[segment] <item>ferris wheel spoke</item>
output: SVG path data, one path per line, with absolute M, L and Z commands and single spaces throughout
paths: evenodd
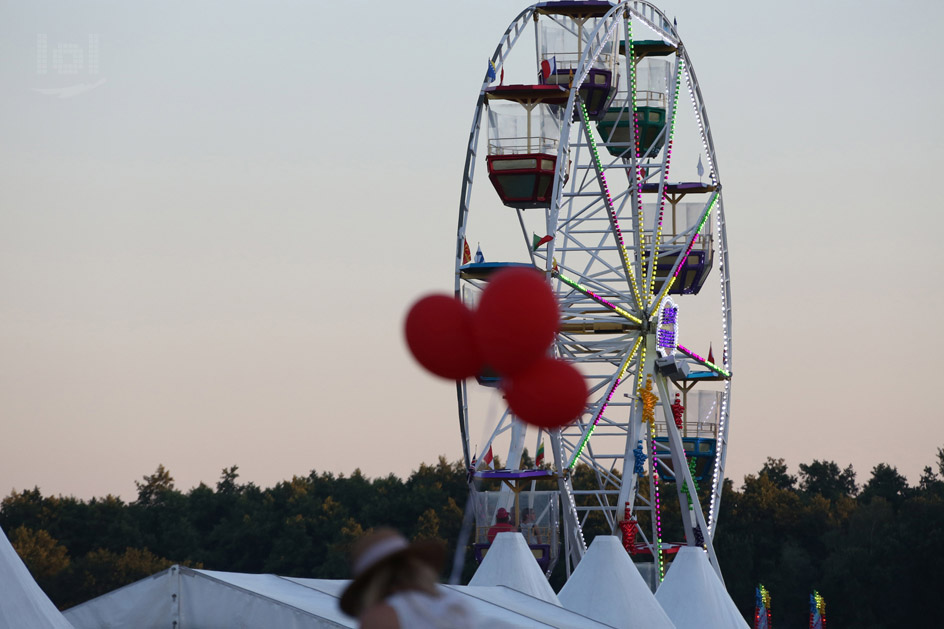
M 681 344 L 677 344 L 675 348 L 680 352 L 686 356 L 697 362 L 697 363 L 724 378 L 730 378 L 732 374 L 728 371 L 709 361 Z
M 642 320 L 628 312 L 622 308 L 595 294 L 588 288 L 571 279 L 559 272 L 553 273 L 553 275 L 572 288 L 601 305 L 620 315 L 626 319 L 638 325 L 642 323 Z
M 648 267 L 645 283 L 650 294 L 655 294 L 655 280 L 659 254 L 659 249 L 662 242 L 662 231 L 666 197 L 666 187 L 670 166 L 676 119 L 678 94 L 681 84 L 681 59 L 677 59 L 675 75 L 675 88 L 668 103 L 670 124 L 663 128 L 663 133 L 668 133 L 664 164 L 661 170 L 658 194 L 658 217 L 652 229 L 652 246 L 648 260 Z

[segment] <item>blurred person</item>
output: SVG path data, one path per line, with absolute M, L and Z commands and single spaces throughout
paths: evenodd
M 345 613 L 358 619 L 363 629 L 463 629 L 482 626 L 482 619 L 478 619 L 461 595 L 436 583 L 445 559 L 445 549 L 441 543 L 430 541 L 409 542 L 394 529 L 380 528 L 356 541 L 352 554 L 352 581 L 341 595 L 340 606 Z

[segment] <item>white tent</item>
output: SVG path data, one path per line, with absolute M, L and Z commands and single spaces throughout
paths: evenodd
M 349 582 L 341 580 L 311 579 L 208 571 L 175 566 L 167 570 L 67 610 L 65 614 L 77 629 L 97 629 L 133 627 L 137 629 L 218 629 L 240 627 L 256 629 L 319 629 L 325 627 L 357 627 L 357 621 L 341 612 L 338 599 Z M 505 587 L 443 586 L 459 593 L 488 626 L 497 629 L 521 627 L 576 629 L 606 628 L 607 626 L 553 604 Z
M 561 604 L 566 608 L 612 626 L 630 629 L 671 629 L 675 627 L 646 584 L 617 537 L 600 535 L 595 537 L 586 554 L 558 594 Z
M 555 605 L 561 605 L 521 534 L 516 532 L 506 532 L 497 534 L 482 562 L 469 582 L 469 586 L 505 586 Z
M 741 615 L 709 562 L 706 554 L 702 549 L 693 547 L 681 547 L 655 596 L 657 600 L 678 629 L 749 629 L 749 625 Z
M 2 530 L 0 530 L 0 629 L 74 629 L 40 588 L 31 575 Z

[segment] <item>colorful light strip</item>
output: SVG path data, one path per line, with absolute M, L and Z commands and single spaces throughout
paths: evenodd
M 717 202 L 720 194 L 716 191 L 712 196 L 701 218 L 697 228 L 690 238 L 684 254 L 676 261 L 672 277 L 666 282 L 658 299 L 654 302 L 652 310 L 649 313 L 649 317 L 661 307 L 663 301 L 671 288 L 677 279 L 679 273 L 685 264 L 697 238 L 700 234 L 712 210 Z
M 815 589 L 810 597 L 810 629 L 825 629 L 826 624 L 825 611 L 825 600 Z
M 583 122 L 598 179 L 604 191 L 604 202 L 617 242 L 624 268 L 629 278 L 632 292 L 640 311 L 644 310 L 641 299 L 634 271 L 632 269 L 612 199 L 603 170 L 598 148 L 591 129 L 589 117 L 585 104 L 581 99 L 580 108 Z
M 656 270 L 658 259 L 659 248 L 662 238 L 662 230 L 666 197 L 666 191 L 665 187 L 668 179 L 677 115 L 677 107 L 678 97 L 681 85 L 682 67 L 682 60 L 678 57 L 676 72 L 676 84 L 672 104 L 672 113 L 669 134 L 666 144 L 666 154 L 665 165 L 661 174 L 661 189 L 657 229 L 653 244 L 651 264 L 649 271 L 650 282 L 649 293 L 655 294 Z
M 638 325 L 642 323 L 642 320 L 634 315 L 594 293 L 589 289 L 562 274 L 558 271 L 552 271 L 552 275 L 557 277 L 567 285 L 604 306 L 609 308 L 620 315 Z
M 712 371 L 726 378 L 731 378 L 731 373 L 716 365 L 708 361 L 704 358 L 680 344 L 676 345 L 676 349 L 691 358 L 697 361 Z
M 607 407 L 616 389 L 622 381 L 631 361 L 642 344 L 643 336 L 637 338 L 633 347 L 621 366 L 616 378 L 611 384 L 606 396 L 604 403 L 602 404 L 593 421 L 584 434 L 579 445 L 571 459 L 567 465 L 568 469 L 573 469 L 586 446 L 594 430 Z
M 755 612 L 754 629 L 771 629 L 772 624 L 771 621 L 770 594 L 761 583 L 756 589 L 755 596 Z

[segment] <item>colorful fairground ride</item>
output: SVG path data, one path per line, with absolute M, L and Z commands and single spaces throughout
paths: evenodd
M 492 274 L 508 266 L 527 266 L 543 273 L 557 296 L 563 318 L 552 351 L 575 366 L 586 378 L 590 394 L 585 410 L 573 424 L 546 432 L 549 467 L 521 470 L 525 442 L 542 444 L 546 436 L 521 422 L 508 410 L 493 372 L 457 384 L 460 432 L 474 493 L 478 557 L 488 552 L 488 534 L 500 510 L 519 528 L 525 508 L 534 512 L 542 541 L 528 540 L 537 558 L 549 572 L 560 554 L 568 576 L 587 550 L 584 528 L 590 515 L 618 535 L 655 588 L 680 545 L 703 546 L 720 574 L 712 543 L 716 530 L 728 439 L 732 364 L 730 280 L 722 187 L 705 103 L 688 53 L 672 20 L 650 3 L 643 1 L 563 0 L 537 3 L 523 10 L 508 27 L 490 59 L 475 106 L 461 186 L 455 265 L 455 295 L 473 305 Z M 680 503 L 679 539 L 663 537 L 663 507 L 669 499 Z M 492 471 L 474 463 L 476 457 L 494 450 L 506 468 Z M 594 487 L 574 487 L 574 473 L 588 465 Z M 537 476 L 552 481 L 542 494 Z M 482 255 L 470 256 L 476 242 Z

